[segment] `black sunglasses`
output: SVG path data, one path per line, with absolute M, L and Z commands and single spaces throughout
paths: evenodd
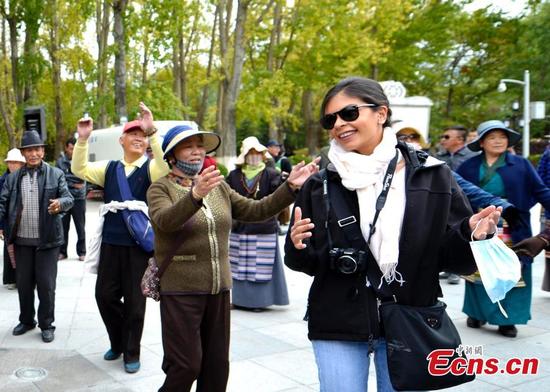
M 329 130 L 333 128 L 336 122 L 338 116 L 344 121 L 352 121 L 356 120 L 359 116 L 359 109 L 363 107 L 376 107 L 379 105 L 370 103 L 372 104 L 353 105 L 349 105 L 336 112 L 324 115 L 320 120 L 320 124 L 324 129 Z

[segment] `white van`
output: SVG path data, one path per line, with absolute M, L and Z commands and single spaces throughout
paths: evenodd
M 93 130 L 88 140 L 89 146 L 89 161 L 92 162 L 104 160 L 117 160 L 123 158 L 123 151 L 121 146 L 119 143 L 119 139 L 122 133 L 123 125 L 109 128 Z M 158 130 L 158 134 L 162 140 L 168 130 L 179 125 L 186 125 L 191 127 L 194 129 L 198 129 L 198 125 L 193 121 L 155 121 L 154 123 Z

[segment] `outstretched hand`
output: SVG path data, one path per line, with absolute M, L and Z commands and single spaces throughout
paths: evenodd
M 288 176 L 287 181 L 293 189 L 299 189 L 310 176 L 315 173 L 319 171 L 318 163 L 320 162 L 320 157 L 316 157 L 313 161 L 306 165 L 303 160 L 292 168 L 292 170 Z
M 197 176 L 194 183 L 193 190 L 193 196 L 197 199 L 201 199 L 207 196 L 209 192 L 220 184 L 224 179 L 219 170 L 214 166 L 210 166 L 203 170 L 203 172 Z
M 310 218 L 302 219 L 302 212 L 300 207 L 295 207 L 294 214 L 294 223 L 291 228 L 290 234 L 290 238 L 295 248 L 299 250 L 306 248 L 306 245 L 302 241 L 312 236 L 311 230 L 316 226 L 312 223 Z
M 472 235 L 475 240 L 484 240 L 489 235 L 495 234 L 497 229 L 497 225 L 501 215 L 502 211 L 502 207 L 496 207 L 492 205 L 482 210 L 478 213 L 471 216 L 469 220 L 469 225 Z

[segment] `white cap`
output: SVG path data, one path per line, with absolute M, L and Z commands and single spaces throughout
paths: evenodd
M 19 149 L 15 148 L 9 150 L 6 159 L 3 161 L 8 162 L 19 162 L 26 163 L 26 161 Z

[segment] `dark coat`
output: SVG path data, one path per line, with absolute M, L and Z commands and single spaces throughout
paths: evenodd
M 543 182 L 530 162 L 524 158 L 506 152 L 505 161 L 505 166 L 498 168 L 497 172 L 501 177 L 503 181 L 506 193 L 506 199 L 511 203 L 519 210 L 522 217 L 526 222 L 530 222 L 530 209 L 538 202 L 542 204 L 545 209 L 550 210 L 550 190 Z M 464 162 L 457 171 L 462 176 L 467 180 L 478 186 L 480 182 L 480 168 L 484 154 L 474 157 Z M 532 236 L 531 227 L 522 225 L 518 227 L 511 227 L 511 231 L 512 241 L 514 244 L 524 239 Z M 521 256 L 522 262 L 532 262 L 532 258 Z
M 468 220 L 472 213 L 467 200 L 455 181 L 448 166 L 438 161 L 434 164 L 426 164 L 427 154 L 409 150 L 403 143 L 398 144 L 406 159 L 406 204 L 399 248 L 399 258 L 397 270 L 405 281 L 403 285 L 393 282 L 390 288 L 400 303 L 418 306 L 433 305 L 442 294 L 438 277 L 440 270 L 468 274 L 476 271 L 475 263 L 469 245 L 470 230 Z M 315 226 L 312 237 L 306 242 L 307 246 L 304 250 L 296 250 L 288 235 L 285 246 L 285 264 L 290 268 L 314 276 L 308 299 L 309 327 L 309 339 L 317 339 L 365 341 L 381 335 L 376 296 L 371 286 L 367 288 L 365 274 L 344 275 L 330 269 L 328 241 L 325 228 L 326 212 L 323 196 L 323 185 L 320 175 L 314 175 L 304 184 L 294 205 L 301 207 L 303 218 L 311 218 Z M 360 222 L 359 209 L 356 192 L 345 189 L 337 172 L 329 164 L 327 173 L 330 186 L 340 186 L 353 213 Z M 335 215 L 331 209 L 328 225 L 335 248 L 349 248 L 350 244 L 337 224 Z
M 239 167 L 230 172 L 226 180 L 231 188 L 241 195 L 252 199 L 259 200 L 273 193 L 279 186 L 282 182 L 281 175 L 276 169 L 267 167 L 261 172 L 257 192 L 250 194 L 244 186 L 243 181 L 246 181 L 240 167 Z M 278 229 L 278 225 L 276 219 L 276 215 L 265 221 L 255 223 L 235 221 L 232 228 L 232 233 L 243 234 L 270 234 L 277 233 Z
M 71 170 L 71 160 L 66 157 L 65 153 L 62 153 L 56 162 L 56 167 L 62 170 L 65 175 L 69 191 L 75 200 L 86 200 L 86 182 L 73 174 Z M 76 188 L 75 185 L 78 184 L 83 184 L 82 188 Z
M 64 241 L 62 222 L 60 214 L 49 214 L 47 211 L 50 199 L 59 199 L 62 212 L 68 211 L 73 205 L 74 200 L 68 189 L 64 174 L 60 169 L 51 166 L 44 162 L 38 170 L 39 206 L 39 227 L 40 235 L 38 249 L 46 249 L 56 247 L 62 245 Z M 6 219 L 5 236 L 8 240 L 8 243 L 13 243 L 16 235 L 22 209 L 21 190 L 21 180 L 26 168 L 22 168 L 10 174 L 7 178 L 0 194 L 0 221 Z

